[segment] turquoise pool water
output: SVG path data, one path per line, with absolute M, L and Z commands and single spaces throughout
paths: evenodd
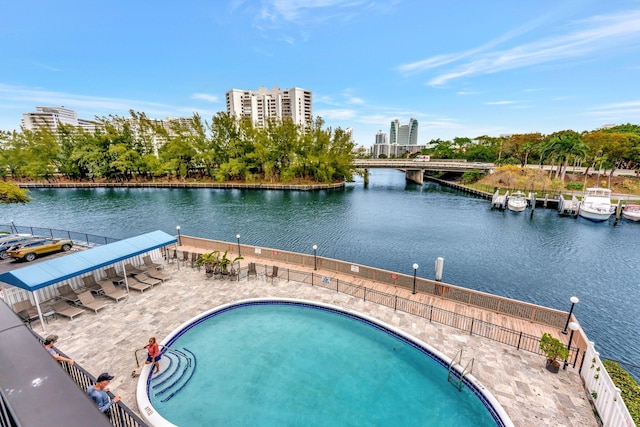
M 185 349 L 194 354 L 197 362 L 194 374 L 186 385 L 166 402 L 149 391 L 148 396 L 154 409 L 165 419 L 178 426 L 441 426 L 494 426 L 503 424 L 492 416 L 490 409 L 472 389 L 466 386 L 460 391 L 447 381 L 447 368 L 437 358 L 393 332 L 358 317 L 328 308 L 288 302 L 253 302 L 230 307 L 204 316 L 176 333 L 166 344 L 175 349 Z

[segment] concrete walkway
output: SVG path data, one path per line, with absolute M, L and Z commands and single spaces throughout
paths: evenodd
M 182 266 L 178 272 L 176 263 L 165 266 L 165 271 L 172 274 L 172 279 L 141 294 L 134 291 L 126 299 L 116 303 L 110 301 L 108 307 L 97 314 L 86 312 L 72 321 L 62 318 L 50 320 L 45 334 L 38 325 L 36 331 L 44 335 L 55 333 L 60 337 L 57 347 L 94 375 L 107 371 L 116 377 L 110 386 L 114 393 L 121 395 L 123 402 L 133 410 L 138 411 L 135 396 L 136 380 L 130 376 L 135 366 L 134 351 L 143 347 L 151 336 L 156 336 L 160 342 L 180 324 L 206 310 L 237 300 L 262 297 L 284 297 L 314 300 L 358 311 L 397 327 L 422 340 L 450 357 L 463 347 L 463 366 L 471 357 L 475 357 L 474 374 L 502 405 L 516 426 L 566 426 L 585 427 L 598 426 L 578 373 L 571 368 L 554 375 L 545 370 L 543 357 L 526 352 L 445 326 L 382 306 L 322 288 L 283 279 L 272 281 L 262 278 L 227 282 L 223 280 L 207 279 L 203 271 Z

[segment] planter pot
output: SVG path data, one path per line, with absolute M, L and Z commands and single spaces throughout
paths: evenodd
M 556 362 L 547 360 L 546 369 L 550 372 L 554 373 L 558 373 L 560 368 L 560 364 Z

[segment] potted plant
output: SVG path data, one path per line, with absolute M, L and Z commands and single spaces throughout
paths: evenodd
M 233 259 L 233 260 L 227 257 L 228 250 L 224 252 L 224 253 L 218 260 L 218 264 L 222 270 L 222 274 L 224 275 L 228 275 L 229 273 L 229 266 L 234 264 L 235 262 L 243 259 L 243 257 L 239 256 Z
M 540 350 L 546 355 L 547 359 L 546 368 L 551 372 L 555 373 L 559 372 L 560 362 L 561 360 L 565 360 L 568 356 L 569 351 L 563 343 L 558 339 L 552 336 L 548 333 L 544 333 L 541 338 L 540 343 Z
M 196 265 L 204 265 L 205 269 L 205 273 L 207 277 L 211 277 L 214 273 L 214 268 L 219 265 L 220 261 L 219 251 L 212 251 L 214 252 L 205 253 L 200 256 L 196 261 Z

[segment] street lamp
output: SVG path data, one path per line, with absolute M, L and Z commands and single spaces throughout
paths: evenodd
M 579 299 L 577 297 L 573 296 L 570 298 L 571 304 L 572 302 L 570 309 L 566 323 L 562 333 L 566 335 L 567 333 L 567 328 L 569 324 L 574 307 L 579 301 Z
M 237 234 L 236 236 L 238 248 L 238 257 L 242 256 L 241 255 L 240 246 L 240 234 Z
M 579 329 L 579 327 L 578 323 L 574 322 L 569 322 L 568 327 L 571 331 L 569 338 L 569 343 L 568 341 L 567 349 L 570 350 L 571 345 L 574 332 L 578 329 Z M 564 362 L 563 369 L 567 370 L 566 369 L 569 363 L 567 359 Z
M 413 267 L 414 271 L 413 284 L 413 289 L 412 294 L 415 294 L 416 292 L 416 280 L 417 270 L 419 267 L 420 266 L 416 263 L 414 263 L 412 267 Z
M 180 226 L 178 225 L 177 224 L 176 228 L 178 235 L 178 245 L 181 246 L 181 241 Z
M 313 245 L 314 257 L 314 270 L 317 270 L 317 250 L 318 246 L 317 245 Z

